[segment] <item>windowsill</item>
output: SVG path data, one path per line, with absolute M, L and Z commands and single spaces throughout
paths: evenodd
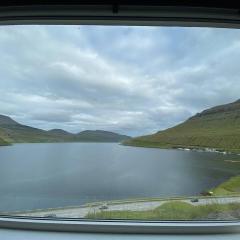
M 105 234 L 89 233 L 59 232 L 37 231 L 28 230 L 6 229 L 0 229 L 0 233 L 1 239 L 8 240 L 22 240 L 29 239 L 33 240 L 46 239 L 51 240 L 55 239 L 66 240 L 72 239 L 71 240 L 79 239 L 90 240 L 118 240 L 122 239 L 127 240 L 173 240 L 213 240 L 217 239 L 224 240 L 236 240 L 240 239 L 240 233 L 236 234 L 221 234 L 223 235 L 215 234 L 194 235 L 190 234 L 186 235 L 182 234 L 178 235 L 174 234 L 169 235 L 149 234 Z
M 229 233 L 236 233 L 240 234 L 240 221 L 165 221 L 163 222 L 151 221 L 146 222 L 142 221 L 122 221 L 118 220 L 114 221 L 102 220 L 98 221 L 86 220 L 62 219 L 47 219 L 37 218 L 15 217 L 4 217 L 6 216 L 0 218 L 0 227 L 3 228 L 19 229 L 30 230 L 74 232 L 102 233 L 138 233 L 161 234 L 159 233 L 168 234 L 206 234 Z

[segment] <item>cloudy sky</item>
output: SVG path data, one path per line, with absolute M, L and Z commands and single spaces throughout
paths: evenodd
M 60 128 L 73 132 L 77 132 L 87 129 L 100 129 L 113 131 L 134 136 L 151 133 L 170 127 L 184 120 L 192 115 L 209 107 L 237 100 L 240 96 L 240 30 L 196 28 L 94 26 L 0 26 L 0 114 L 9 115 L 21 123 L 44 129 Z

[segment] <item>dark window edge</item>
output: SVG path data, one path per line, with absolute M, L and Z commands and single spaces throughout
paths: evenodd
M 112 5 L 52 5 L 14 6 L 0 6 L 0 25 L 15 25 L 22 24 L 26 25 L 37 24 L 60 24 L 93 25 L 134 25 L 139 26 L 143 25 L 158 26 L 189 26 L 216 27 L 239 28 L 240 20 L 240 13 L 238 9 L 234 8 L 233 9 L 193 7 L 171 6 L 136 6 L 122 5 L 114 8 Z

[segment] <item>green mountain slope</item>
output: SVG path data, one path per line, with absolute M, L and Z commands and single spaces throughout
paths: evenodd
M 73 134 L 65 131 L 61 129 L 54 129 L 47 131 L 40 129 L 20 124 L 9 117 L 8 116 L 0 115 L 0 144 L 5 145 L 3 144 L 7 142 L 11 143 L 34 142 L 81 142 L 85 141 L 92 142 L 119 142 L 130 138 L 127 136 L 105 131 L 98 130 L 94 131 L 89 131 L 91 130 L 81 132 L 77 134 Z
M 84 141 L 99 142 L 120 142 L 125 140 L 130 139 L 130 137 L 125 135 L 122 135 L 111 132 L 99 130 L 91 131 L 93 130 L 88 130 L 80 132 L 76 135 L 76 139 L 80 141 Z
M 125 142 L 125 144 L 130 145 L 148 147 L 173 148 L 183 147 L 190 148 L 214 148 L 219 150 L 236 152 L 240 152 L 240 99 L 238 101 L 228 104 L 218 106 L 205 110 L 202 112 L 197 114 L 186 121 L 174 127 L 158 132 L 154 134 L 135 138 Z
M 46 132 L 48 132 L 48 133 L 59 136 L 71 136 L 75 135 L 73 134 L 61 129 L 52 129 Z
M 17 142 L 15 143 L 28 142 L 54 142 L 59 140 L 58 137 L 54 136 L 46 131 L 39 129 L 23 125 L 18 123 L 9 117 L 2 115 L 0 115 L 0 137 L 9 142 L 12 143 Z
M 17 125 L 18 123 L 9 117 L 4 115 L 0 115 L 0 126 L 3 125 Z
M 9 143 L 4 140 L 5 139 L 0 138 L 0 146 L 9 145 Z

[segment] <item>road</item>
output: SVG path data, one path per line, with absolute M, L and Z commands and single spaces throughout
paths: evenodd
M 151 210 L 162 205 L 167 202 L 176 201 L 176 200 L 151 200 L 147 201 L 142 201 L 119 203 L 118 204 L 110 203 L 100 204 L 94 207 L 89 206 L 67 207 L 51 209 L 47 209 L 21 212 L 9 213 L 16 216 L 29 216 L 40 217 L 53 216 L 61 218 L 84 218 L 89 213 L 97 212 L 101 211 L 99 208 L 104 205 L 107 205 L 108 208 L 103 211 L 121 211 L 125 210 L 132 211 L 144 211 Z M 177 201 L 185 202 L 196 206 L 199 205 L 204 205 L 216 203 L 219 204 L 240 203 L 240 196 L 233 196 L 229 197 L 213 197 L 209 198 L 209 197 L 204 198 L 202 197 L 198 199 L 198 202 L 191 202 L 191 199 L 178 199 Z

